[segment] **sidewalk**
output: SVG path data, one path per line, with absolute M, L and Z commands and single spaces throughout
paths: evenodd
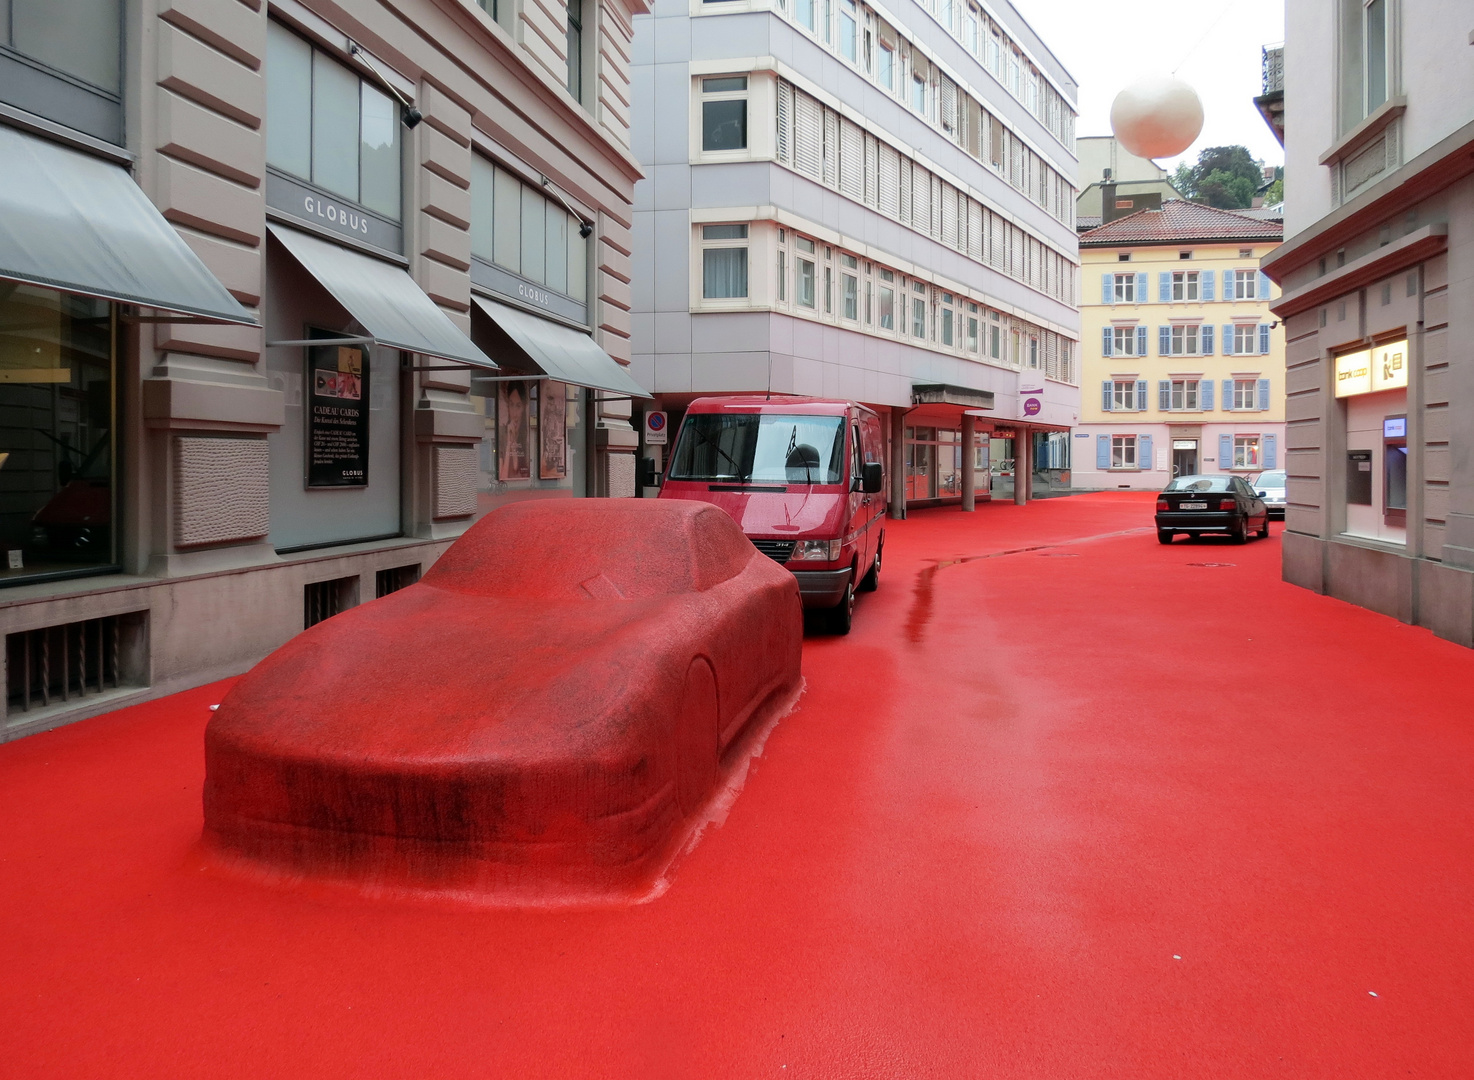
M 304 889 L 272 889 L 202 873 L 192 850 L 200 828 L 201 736 L 218 684 L 0 747 L 0 1074 L 9 1077 L 237 1077 L 1038 1078 L 1453 1078 L 1474 1075 L 1474 934 L 1474 653 L 1369 612 L 1279 582 L 1279 540 L 1157 545 L 1149 493 L 1102 493 L 1031 503 L 920 510 L 890 528 L 880 591 L 861 597 L 852 635 L 805 641 L 806 697 L 774 730 L 730 813 L 678 867 L 668 893 L 645 906 L 552 913 L 391 904 Z

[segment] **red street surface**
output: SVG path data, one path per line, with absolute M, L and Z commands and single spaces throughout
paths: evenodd
M 5 1077 L 1226 1077 L 1467 1077 L 1474 1074 L 1474 654 L 1380 616 L 1279 582 L 1280 541 L 1156 544 L 1150 496 L 1122 493 L 916 514 L 890 528 L 881 590 L 861 599 L 852 636 L 805 640 L 806 696 L 774 729 L 730 812 L 678 865 L 668 892 L 648 904 L 600 910 L 526 911 L 453 908 L 243 882 L 200 870 L 202 730 L 222 687 L 208 687 L 0 747 L 0 1069 Z

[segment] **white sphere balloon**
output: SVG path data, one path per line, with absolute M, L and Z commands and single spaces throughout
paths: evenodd
M 1120 144 L 1132 154 L 1149 159 L 1176 157 L 1188 149 L 1200 134 L 1204 121 L 1204 111 L 1197 93 L 1186 83 L 1170 76 L 1150 76 L 1134 83 L 1118 93 L 1111 110 L 1111 126 Z

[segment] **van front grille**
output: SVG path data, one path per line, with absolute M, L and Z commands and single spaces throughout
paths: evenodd
M 779 563 L 784 563 L 792 556 L 796 541 L 788 540 L 757 539 L 752 542 L 759 552 Z

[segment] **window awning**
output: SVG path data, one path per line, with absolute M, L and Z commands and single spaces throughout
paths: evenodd
M 256 326 L 256 320 L 226 290 L 143 193 L 124 168 L 69 148 L 0 124 L 0 159 L 4 164 L 4 181 L 0 185 L 0 279 L 32 284 L 76 294 L 219 322 Z
M 950 405 L 959 407 L 965 410 L 992 410 L 996 406 L 993 392 L 945 384 L 912 384 L 912 400 L 914 405 Z
M 267 225 L 271 234 L 347 311 L 379 345 L 489 369 L 497 368 L 426 294 L 403 269 L 354 250 L 275 224 Z
M 606 353 L 588 334 L 480 296 L 472 295 L 473 302 L 488 318 L 503 338 L 498 344 L 520 354 L 520 363 L 512 361 L 514 367 L 529 366 L 532 373 L 574 385 L 642 399 L 652 398 L 651 394 L 639 386 L 622 365 Z

